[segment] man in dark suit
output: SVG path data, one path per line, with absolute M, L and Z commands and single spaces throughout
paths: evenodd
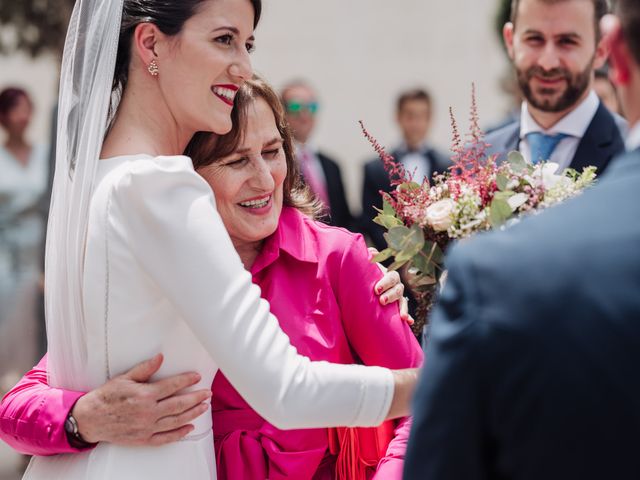
M 488 134 L 486 140 L 492 147 L 488 153 L 499 155 L 499 161 L 505 159 L 508 152 L 517 150 L 534 163 L 541 159 L 556 162 L 561 169 L 570 167 L 580 171 L 586 166 L 594 166 L 603 174 L 614 156 L 624 151 L 623 135 L 626 131 L 626 122 L 619 116 L 610 112 L 599 100 L 594 90 L 594 70 L 601 67 L 606 59 L 606 51 L 601 42 L 597 26 L 593 19 L 599 20 L 607 11 L 607 2 L 603 0 L 585 1 L 573 20 L 577 25 L 588 24 L 593 27 L 579 36 L 571 24 L 561 31 L 553 22 L 545 22 L 555 2 L 544 0 L 514 0 L 512 4 L 511 21 L 504 26 L 503 34 L 508 53 L 516 70 L 518 82 L 525 99 L 518 119 Z
M 354 229 L 353 220 L 347 201 L 340 168 L 337 162 L 310 144 L 310 140 L 316 124 L 316 116 L 319 106 L 317 95 L 310 85 L 302 81 L 296 81 L 288 84 L 281 92 L 281 99 L 284 106 L 287 120 L 291 129 L 295 144 L 296 156 L 300 166 L 302 175 L 309 186 L 326 208 L 327 212 L 326 220 L 329 224 L 350 229 Z
M 433 148 L 427 141 L 428 134 L 432 117 L 432 100 L 428 92 L 422 89 L 416 89 L 404 92 L 398 98 L 396 111 L 398 125 L 402 133 L 403 139 L 402 144 L 391 152 L 395 159 L 403 164 L 408 173 L 412 174 L 415 181 L 420 183 L 424 177 L 430 178 L 435 172 L 444 172 L 451 164 L 450 158 Z M 372 221 L 378 215 L 374 207 L 381 208 L 382 202 L 380 191 L 389 192 L 391 188 L 389 177 L 380 159 L 376 158 L 366 163 L 364 169 L 364 180 L 362 194 L 362 209 L 361 228 L 369 237 L 376 248 L 381 251 L 387 247 L 383 235 L 385 230 Z
M 628 480 L 640 478 L 640 378 L 637 371 L 640 361 L 640 204 L 637 197 L 640 190 L 640 1 L 618 0 L 618 18 L 609 16 L 602 20 L 607 42 L 611 47 L 614 78 L 633 129 L 627 140 L 628 154 L 618 157 L 596 185 L 578 197 L 502 231 L 496 231 L 456 245 L 447 257 L 448 279 L 432 319 L 421 382 L 415 395 L 413 425 L 406 457 L 404 478 L 411 480 L 473 480 L 484 479 L 529 480 L 605 479 Z M 584 9 L 586 0 L 568 0 L 555 3 L 554 19 L 563 19 L 575 8 Z

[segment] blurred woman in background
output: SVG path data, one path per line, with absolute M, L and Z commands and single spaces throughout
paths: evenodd
M 0 147 L 0 242 L 0 393 L 5 392 L 37 358 L 37 344 L 40 332 L 38 303 L 41 299 L 39 280 L 41 276 L 42 247 L 45 220 L 41 208 L 41 199 L 46 190 L 49 166 L 47 148 L 42 145 L 34 145 L 27 140 L 26 133 L 33 115 L 33 104 L 27 93 L 19 88 L 6 88 L 0 94 L 0 126 L 6 134 L 6 139 Z

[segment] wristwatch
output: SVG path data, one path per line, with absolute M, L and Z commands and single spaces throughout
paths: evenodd
M 78 429 L 78 425 L 77 421 L 70 411 L 65 421 L 64 427 L 67 437 L 70 446 L 77 449 L 85 449 L 90 448 L 95 445 L 87 442 L 83 439 Z

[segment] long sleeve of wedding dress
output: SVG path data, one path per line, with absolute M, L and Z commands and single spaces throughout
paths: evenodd
M 132 161 L 113 184 L 109 206 L 109 217 L 127 236 L 135 259 L 188 325 L 233 385 L 255 410 L 279 428 L 306 428 L 337 425 L 368 426 L 381 423 L 387 414 L 393 395 L 393 379 L 390 370 L 376 367 L 335 365 L 324 362 L 313 362 L 298 354 L 269 311 L 269 304 L 260 298 L 259 288 L 252 283 L 250 274 L 244 269 L 219 216 L 210 188 L 194 171 L 187 157 L 150 157 Z

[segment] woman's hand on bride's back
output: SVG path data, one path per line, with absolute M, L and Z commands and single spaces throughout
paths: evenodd
M 157 372 L 162 362 L 162 355 L 157 356 L 139 364 L 124 374 L 114 378 L 103 385 L 80 398 L 73 408 L 72 413 L 78 424 L 79 432 L 84 440 L 89 443 L 106 442 L 122 445 L 161 445 L 179 440 L 194 429 L 190 422 L 207 411 L 211 390 L 202 390 L 186 393 L 178 393 L 195 384 L 201 379 L 197 373 L 185 373 L 154 382 L 149 382 L 150 377 Z

